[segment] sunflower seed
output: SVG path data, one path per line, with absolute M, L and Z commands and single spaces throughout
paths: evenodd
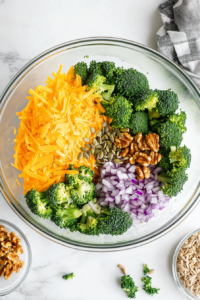
M 82 139 L 86 142 L 90 142 L 90 139 L 88 138 L 84 138 Z
M 83 152 L 87 152 L 88 150 L 84 147 L 80 147 L 80 148 Z
M 103 151 L 102 150 L 99 154 L 99 158 L 102 159 L 104 155 Z
M 110 150 L 109 146 L 106 146 L 106 151 L 109 152 L 110 152 Z
M 123 157 L 122 160 L 128 160 L 130 158 L 128 157 Z
M 109 127 L 107 126 L 106 125 L 105 130 L 106 133 L 110 131 Z
M 103 149 L 104 156 L 107 156 L 107 152 L 106 149 Z
M 102 148 L 105 148 L 106 147 L 106 143 L 105 140 L 102 144 Z
M 95 150 L 96 151 L 93 153 L 98 154 L 102 151 L 101 150 L 97 150 L 99 149 Z
M 123 162 L 118 159 L 114 159 L 114 162 L 118 164 L 122 164 Z
M 90 144 L 85 144 L 86 147 L 90 148 L 91 147 Z
M 83 156 L 83 152 L 80 152 L 78 156 L 78 159 L 81 160 Z
M 101 137 L 102 135 L 102 131 L 100 131 L 97 133 L 97 137 Z
M 102 127 L 106 127 L 108 125 L 108 121 L 107 123 L 106 121 L 102 123 Z
M 91 148 L 90 152 L 91 150 L 91 154 L 94 154 L 95 150 L 94 148 Z
M 131 130 L 128 128 L 124 128 L 119 130 L 121 130 L 121 132 L 129 132 Z
M 91 156 L 91 152 L 89 150 L 87 153 L 89 157 Z
M 97 144 L 96 149 L 101 149 L 102 147 L 102 145 L 98 145 Z
M 102 126 L 101 132 L 102 130 L 102 136 L 105 132 L 105 131 L 103 127 Z
M 107 144 L 110 146 L 112 146 L 112 142 L 109 140 L 107 140 Z
M 111 133 L 109 137 L 111 142 L 114 143 L 114 137 Z
M 121 151 L 117 151 L 116 154 L 118 156 L 119 156 Z
M 97 137 L 97 140 L 100 145 L 102 142 L 102 141 L 101 137 Z
M 116 145 L 114 143 L 112 147 L 113 151 L 116 151 Z
M 96 131 L 95 131 L 94 127 L 90 127 L 90 130 L 94 135 Z
M 89 156 L 86 152 L 83 154 L 86 159 L 89 159 Z
M 115 151 L 113 150 L 111 150 L 112 154 L 115 155 Z
M 107 134 L 104 134 L 102 138 L 104 140 L 108 139 L 108 138 Z
M 98 170 L 99 164 L 94 163 L 95 168 L 97 168 Z
M 99 164 L 101 164 L 101 161 L 98 159 L 95 161 Z
M 118 131 L 117 134 L 118 137 L 121 138 L 123 137 L 123 134 L 122 133 Z
M 112 159 L 113 158 L 113 154 L 112 153 L 108 153 L 107 157 Z
M 108 159 L 104 158 L 104 162 L 108 162 Z
M 92 142 L 92 143 L 95 147 L 98 143 L 95 137 Z

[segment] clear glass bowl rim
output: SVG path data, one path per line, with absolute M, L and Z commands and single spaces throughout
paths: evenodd
M 95 45 L 95 43 L 99 43 L 100 46 L 103 42 L 106 45 L 116 45 L 123 47 L 129 47 L 134 46 L 147 51 L 166 61 L 170 65 L 178 71 L 181 76 L 185 78 L 190 85 L 190 86 L 197 94 L 200 99 L 200 91 L 194 83 L 186 73 L 172 61 L 168 58 L 162 54 L 155 50 L 149 47 L 133 41 L 119 38 L 111 37 L 107 37 L 101 36 L 99 37 L 93 37 L 78 39 L 63 43 L 49 49 L 43 52 L 34 58 L 30 61 L 22 68 L 19 71 L 13 78 L 6 87 L 2 93 L 0 97 L 0 113 L 3 109 L 3 108 L 6 103 L 6 98 L 14 89 L 27 72 L 48 55 L 53 55 L 57 51 L 61 52 L 64 49 L 70 49 L 74 47 L 78 47 L 86 45 Z M 27 217 L 23 215 L 17 207 L 10 201 L 7 190 L 8 189 L 3 179 L 3 174 L 0 167 L 0 191 L 8 204 L 23 221 L 36 231 L 47 238 L 62 245 L 76 249 L 81 250 L 90 251 L 109 252 L 123 250 L 127 250 L 132 248 L 141 246 L 159 238 L 170 231 L 181 223 L 191 212 L 197 205 L 200 199 L 200 191 L 194 200 L 192 204 L 190 204 L 186 211 L 169 224 L 163 229 L 159 229 L 153 234 L 148 234 L 145 240 L 143 237 L 140 242 L 123 242 L 113 246 L 103 245 L 97 245 L 93 246 L 89 244 L 73 241 L 67 242 L 60 238 L 59 237 L 55 238 L 51 233 L 44 230 L 41 226 L 33 224 Z M 200 188 L 198 185 L 198 191 Z
M 186 288 L 181 282 L 181 281 L 178 276 L 177 271 L 177 263 L 176 265 L 178 254 L 183 244 L 187 241 L 189 237 L 198 232 L 200 232 L 200 229 L 197 229 L 189 233 L 180 241 L 175 250 L 172 261 L 172 271 L 174 280 L 176 284 L 176 285 L 181 292 L 186 296 L 191 299 L 200 299 L 194 295 L 187 289 Z
M 15 231 L 15 230 L 19 232 L 23 238 L 25 243 L 27 247 L 28 255 L 29 259 L 27 263 L 27 268 L 25 273 L 24 274 L 24 275 L 18 284 L 14 287 L 8 291 L 4 293 L 1 293 L 0 291 L 0 297 L 7 295 L 11 293 L 19 287 L 24 281 L 28 275 L 31 266 L 32 260 L 32 253 L 30 244 L 24 233 L 18 227 L 12 223 L 6 220 L 2 219 L 0 219 L 0 224 L 2 223 L 6 224 L 14 229 L 12 230 Z

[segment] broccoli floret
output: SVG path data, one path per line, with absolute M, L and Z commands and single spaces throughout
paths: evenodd
M 146 292 L 147 294 L 153 296 L 154 294 L 158 294 L 158 293 L 160 289 L 152 288 L 151 286 L 151 282 L 152 278 L 148 276 L 146 276 L 142 278 L 142 282 L 144 283 L 144 287 L 143 288 Z
M 49 202 L 47 199 L 46 194 L 46 192 L 39 192 L 32 188 L 31 190 L 27 192 L 25 196 L 27 204 L 32 213 L 33 213 L 42 218 L 47 219 L 51 217 L 53 212 Z
M 71 197 L 76 204 L 81 205 L 87 203 L 93 199 L 95 190 L 94 184 L 85 177 L 81 176 L 83 175 L 78 175 L 76 182 L 73 187 L 74 188 L 70 190 L 71 196 Z
M 134 101 L 134 106 L 136 111 L 143 111 L 147 109 L 149 114 L 151 113 L 154 108 L 156 108 L 156 107 L 158 100 L 158 96 L 156 92 L 152 90 L 148 89 L 150 90 L 143 90 Z
M 174 146 L 179 147 L 182 141 L 182 132 L 175 123 L 173 123 L 168 120 L 168 121 L 161 123 L 157 130 L 160 137 L 160 146 L 162 147 L 169 148 L 172 146 Z
M 132 105 L 127 99 L 120 95 L 116 95 L 118 96 L 113 97 L 112 102 L 110 105 L 105 105 L 104 107 L 106 111 L 104 114 L 112 118 L 112 125 L 110 125 L 114 128 L 124 128 L 129 127 L 129 123 L 132 112 Z
M 158 166 L 162 168 L 162 171 L 171 171 L 172 167 L 172 165 L 170 163 L 169 156 L 170 150 L 171 149 L 167 148 L 160 147 L 159 152 L 160 153 L 162 157 L 158 165 Z
M 131 275 L 125 275 L 121 277 L 121 287 L 127 294 L 129 298 L 136 298 L 135 292 L 139 291 L 139 290 L 137 286 L 135 286 L 135 282 L 133 280 L 130 276 Z
M 98 74 L 98 73 L 94 73 L 90 75 L 87 80 L 87 90 L 94 90 L 95 93 L 97 93 L 102 96 L 104 100 L 102 103 L 106 102 L 110 103 L 109 102 L 111 99 L 112 92 L 113 92 L 115 87 L 116 86 L 112 85 L 105 84 L 106 79 L 105 77 Z
M 144 263 L 143 268 L 144 275 L 148 275 L 146 274 L 150 271 L 148 267 L 147 268 L 147 264 L 145 264 Z
M 178 109 L 178 105 L 179 103 L 177 94 L 170 90 L 155 90 L 156 95 L 157 93 L 158 98 L 158 102 L 157 102 L 155 110 L 151 113 L 149 117 L 150 119 L 163 117 L 165 116 L 174 114 L 177 109 Z
M 102 67 L 102 63 L 101 62 L 97 62 L 93 60 L 93 61 L 90 62 L 89 70 L 89 74 L 93 74 L 96 73 L 100 75 L 103 75 Z
M 70 194 L 70 192 L 71 186 L 68 185 L 64 183 L 60 182 L 61 183 L 51 185 L 47 190 L 46 192 L 46 196 L 48 200 L 52 205 L 56 207 L 58 205 L 64 203 L 68 203 L 69 205 L 72 201 Z
M 144 135 L 148 133 L 148 117 L 147 113 L 143 112 L 137 112 L 132 114 L 129 123 L 129 127 L 134 135 L 140 132 Z
M 118 92 L 122 95 L 124 95 L 129 98 L 134 98 L 136 97 L 142 92 L 149 89 L 149 84 L 147 79 L 145 75 L 141 73 L 134 69 L 131 68 L 126 70 L 120 69 L 119 68 L 118 74 L 116 80 L 116 87 Z
M 186 114 L 183 110 L 180 114 L 176 114 L 169 116 L 168 120 L 173 123 L 176 124 L 179 129 L 180 130 L 184 133 L 187 130 L 185 126 L 186 118 Z
M 81 232 L 82 233 L 86 234 L 91 235 L 91 231 L 92 232 L 96 233 L 95 232 L 97 225 L 97 219 L 95 217 L 89 216 L 88 215 L 86 223 L 78 223 L 77 228 L 77 230 Z M 94 235 L 93 233 L 92 235 Z
M 63 276 L 63 279 L 68 280 L 69 279 L 73 279 L 75 277 L 74 273 L 69 273 L 71 274 L 67 274 Z
M 179 194 L 183 188 L 183 186 L 188 179 L 188 177 L 186 173 L 185 175 L 185 171 L 183 168 L 179 168 L 177 171 L 177 172 L 170 171 L 164 172 L 159 173 L 157 178 L 160 181 L 165 184 L 161 187 L 161 189 L 165 195 L 167 195 L 170 197 L 177 196 L 178 192 Z
M 75 184 L 77 177 L 78 179 L 78 174 L 74 175 L 76 174 L 65 174 L 65 179 L 67 183 L 71 186 L 72 186 Z M 77 170 L 73 165 L 69 165 L 68 171 L 69 170 L 74 170 L 78 171 Z
M 109 84 L 113 84 L 115 81 L 115 73 L 116 69 L 115 64 L 114 62 L 105 61 L 101 64 L 103 75 L 104 76 L 106 77 L 106 83 Z
M 73 205 L 61 205 L 55 209 L 52 217 L 51 220 L 53 222 L 58 226 L 62 228 L 70 228 L 76 225 L 80 216 L 82 215 L 82 211 L 78 208 L 72 204 Z
M 87 178 L 88 178 L 89 181 L 92 181 L 94 176 L 94 170 L 93 172 L 90 168 L 83 165 L 84 166 L 79 167 L 79 174 Z
M 74 67 L 74 72 L 75 76 L 77 73 L 81 78 L 82 85 L 84 85 L 86 82 L 86 80 L 88 76 L 88 68 L 86 63 L 84 62 L 78 62 Z
M 177 169 L 182 168 L 186 169 L 190 167 L 191 160 L 191 156 L 190 149 L 189 149 L 184 145 L 183 147 L 179 147 L 177 150 L 176 147 L 171 147 L 171 150 L 169 154 L 169 159 L 171 164 L 173 164 L 173 172 L 176 172 Z

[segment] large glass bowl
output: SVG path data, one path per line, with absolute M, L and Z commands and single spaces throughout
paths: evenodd
M 171 230 L 181 222 L 196 206 L 199 200 L 200 184 L 200 99 L 200 94 L 197 88 L 185 73 L 171 61 L 156 51 L 144 46 L 131 41 L 113 38 L 105 38 L 92 38 L 77 40 L 62 44 L 50 49 L 36 57 L 23 68 L 18 73 L 11 81 L 1 96 L 0 139 L 0 156 L 1 190 L 4 197 L 10 206 L 24 221 L 41 234 L 60 244 L 83 250 L 100 251 L 110 251 L 126 249 L 139 246 L 154 240 Z M 179 196 L 171 200 L 169 205 L 165 210 L 159 211 L 158 215 L 147 224 L 143 223 L 139 226 L 131 229 L 123 235 L 114 237 L 110 236 L 103 236 L 95 237 L 83 235 L 79 233 L 72 233 L 65 229 L 61 229 L 49 220 L 42 220 L 31 213 L 27 206 L 23 196 L 23 189 L 18 186 L 15 180 L 19 173 L 16 169 L 11 166 L 14 145 L 13 142 L 14 137 L 13 130 L 14 125 L 17 129 L 20 122 L 15 112 L 23 110 L 27 103 L 26 96 L 28 96 L 28 90 L 44 83 L 48 75 L 58 70 L 60 64 L 63 64 L 64 71 L 67 71 L 71 65 L 83 60 L 89 63 L 93 59 L 115 61 L 117 66 L 132 67 L 146 74 L 149 80 L 151 88 L 166 89 L 171 89 L 178 94 L 180 101 L 180 108 L 187 112 L 187 131 L 184 136 L 184 142 L 190 147 L 192 155 L 192 161 L 191 166 L 188 172 L 189 179 L 182 192 Z

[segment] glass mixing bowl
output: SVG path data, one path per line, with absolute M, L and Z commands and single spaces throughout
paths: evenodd
M 35 58 L 22 68 L 9 84 L 6 88 L 1 96 L 0 125 L 0 153 L 1 191 L 5 199 L 13 210 L 28 224 L 37 231 L 46 237 L 63 245 L 83 250 L 100 251 L 110 251 L 126 249 L 139 246 L 154 240 L 171 230 L 181 222 L 196 206 L 199 200 L 200 184 L 200 162 L 199 158 L 200 140 L 200 94 L 198 89 L 186 74 L 176 65 L 171 61 L 156 51 L 144 46 L 131 41 L 114 38 L 103 38 L 92 38 L 77 40 L 62 44 L 46 51 Z M 72 233 L 65 229 L 61 229 L 49 220 L 44 220 L 37 217 L 31 213 L 27 206 L 23 196 L 23 189 L 18 186 L 15 179 L 17 178 L 19 173 L 11 164 L 13 161 L 14 146 L 13 142 L 14 136 L 13 131 L 13 127 L 18 128 L 20 122 L 15 112 L 23 110 L 27 103 L 26 96 L 28 96 L 28 90 L 44 83 L 48 75 L 58 70 L 60 64 L 63 64 L 63 71 L 67 71 L 70 66 L 80 61 L 84 61 L 88 63 L 93 59 L 101 61 L 106 60 L 114 61 L 117 66 L 133 67 L 147 75 L 151 89 L 171 89 L 178 94 L 180 101 L 180 108 L 187 112 L 187 132 L 185 133 L 183 142 L 190 147 L 192 155 L 192 161 L 191 166 L 188 172 L 189 179 L 182 192 L 179 196 L 171 200 L 169 206 L 165 209 L 159 212 L 156 218 L 154 218 L 147 224 L 143 223 L 139 226 L 131 229 L 121 236 L 102 236 L 96 237 L 83 235 L 79 233 Z M 24 184 L 20 178 L 22 186 Z

